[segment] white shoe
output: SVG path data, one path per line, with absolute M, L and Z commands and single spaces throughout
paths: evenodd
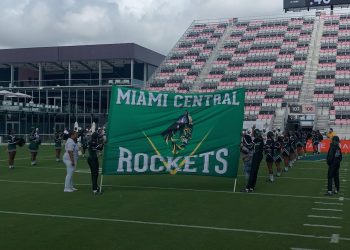
M 72 189 L 73 191 L 77 191 L 79 190 L 73 187 Z
M 60 162 L 60 159 L 56 159 L 56 162 Z
M 64 192 L 74 192 L 74 190 L 72 189 L 64 189 Z
M 14 169 L 14 167 L 15 166 L 11 165 L 10 164 L 9 169 Z

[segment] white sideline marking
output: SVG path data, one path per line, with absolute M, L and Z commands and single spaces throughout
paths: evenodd
M 331 238 L 330 244 L 331 243 L 339 243 L 339 234 L 333 234 Z
M 291 247 L 290 250 L 318 250 L 320 249 L 315 249 L 303 248 L 299 248 Z
M 61 215 L 54 214 L 32 213 L 19 212 L 5 211 L 0 211 L 1 214 L 8 214 L 30 216 L 46 217 L 55 218 L 72 219 L 79 220 L 102 221 L 109 222 L 113 222 L 133 224 L 137 224 L 158 226 L 162 226 L 182 228 L 201 229 L 207 230 L 222 231 L 239 232 L 252 233 L 274 235 L 289 236 L 305 238 L 322 239 L 332 239 L 328 236 L 302 235 L 304 234 L 288 233 L 278 232 L 258 230 L 253 230 L 237 228 L 214 227 L 208 226 L 190 225 L 159 222 L 142 221 L 132 220 L 114 219 L 110 218 L 88 217 L 77 216 Z M 350 241 L 350 238 L 338 238 L 341 240 Z
M 323 211 L 330 211 L 341 212 L 344 210 L 338 209 L 330 209 L 316 208 L 312 208 L 312 210 Z
M 338 229 L 342 228 L 342 226 L 338 226 L 326 225 L 310 224 L 302 224 L 305 226 L 313 227 L 317 227 L 332 228 L 338 228 Z
M 339 205 L 340 206 L 344 204 L 342 203 L 332 203 L 318 202 L 313 202 L 316 204 L 329 205 Z
M 332 219 L 342 219 L 342 217 L 328 216 L 324 216 L 312 215 L 308 215 L 309 218 L 317 218 Z
M 276 194 L 266 193 L 260 193 L 254 192 L 249 194 L 245 193 L 237 192 L 235 193 L 231 191 L 227 191 L 199 189 L 179 188 L 164 187 L 144 186 L 120 185 L 102 185 L 104 186 L 120 188 L 125 188 L 146 189 L 166 190 L 183 191 L 199 192 L 216 193 L 231 194 L 244 195 L 255 196 L 253 195 L 260 196 L 282 197 L 301 198 L 312 199 L 316 199 L 338 200 L 338 198 L 326 197 L 302 196 L 300 195 Z M 4 180 L 0 179 L 0 182 L 14 183 L 33 184 L 38 184 L 59 185 L 64 185 L 64 183 L 44 182 L 22 181 Z M 74 185 L 81 186 L 92 185 L 90 184 L 76 184 Z M 344 200 L 350 200 L 349 198 L 344 198 Z
M 296 169 L 305 170 L 320 170 L 323 168 L 313 168 L 309 167 L 311 168 L 306 168 L 296 167 Z

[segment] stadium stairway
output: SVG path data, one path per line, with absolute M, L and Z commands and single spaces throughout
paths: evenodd
M 213 62 L 218 58 L 220 49 L 223 47 L 225 42 L 230 35 L 232 31 L 232 30 L 231 26 L 228 26 L 225 31 L 223 35 L 221 37 L 215 48 L 213 50 L 211 55 L 208 59 L 206 63 L 206 64 L 194 83 L 193 90 L 200 90 L 204 83 L 205 79 L 207 79 L 210 72 L 213 66 Z
M 313 100 L 317 72 L 319 60 L 319 53 L 321 46 L 321 40 L 323 31 L 324 19 L 315 19 L 313 32 L 309 50 L 310 52 L 307 61 L 306 72 L 301 90 L 300 101 L 301 104 L 312 104 Z
M 315 129 L 321 131 L 328 130 L 329 126 L 329 118 L 330 116 L 329 107 L 318 107 L 316 113 Z
M 288 113 L 286 108 L 282 108 L 280 109 L 276 109 L 275 117 L 273 123 L 272 128 L 275 129 L 280 129 L 285 127 L 286 120 Z

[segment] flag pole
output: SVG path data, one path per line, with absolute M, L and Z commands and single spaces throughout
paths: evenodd
M 237 178 L 235 178 L 234 185 L 233 193 L 234 192 L 235 194 L 236 190 L 237 182 Z
M 102 192 L 103 178 L 104 175 L 101 175 L 100 182 L 100 192 Z

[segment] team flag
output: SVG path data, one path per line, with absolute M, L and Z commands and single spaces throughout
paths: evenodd
M 103 175 L 133 175 L 162 173 L 167 174 L 181 174 L 215 176 L 232 177 L 237 177 L 240 151 L 240 139 L 243 122 L 244 108 L 244 89 L 229 90 L 212 93 L 181 94 L 177 93 L 154 92 L 113 86 L 112 91 L 107 132 L 108 143 L 106 145 L 103 166 Z

